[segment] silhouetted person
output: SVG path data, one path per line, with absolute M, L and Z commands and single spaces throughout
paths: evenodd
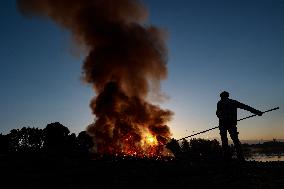
M 238 137 L 237 124 L 237 108 L 243 109 L 251 112 L 255 114 L 260 116 L 263 114 L 262 112 L 242 103 L 239 102 L 235 100 L 229 99 L 229 93 L 225 91 L 220 94 L 221 99 L 217 104 L 217 109 L 216 114 L 219 119 L 219 127 L 222 143 L 222 147 L 224 156 L 226 160 L 229 160 L 231 157 L 230 151 L 228 145 L 227 131 L 228 131 L 233 142 L 236 150 L 237 156 L 238 159 L 242 161 L 244 160 L 243 153 L 241 148 L 241 144 Z

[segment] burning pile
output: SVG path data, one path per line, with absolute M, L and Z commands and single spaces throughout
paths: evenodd
M 166 78 L 167 74 L 167 69 L 166 65 L 167 57 L 167 51 L 164 38 L 165 33 L 161 30 L 153 26 L 144 25 L 148 14 L 145 8 L 138 0 L 30 0 L 18 0 L 18 5 L 23 14 L 41 16 L 50 18 L 60 25 L 70 30 L 74 38 L 79 45 L 84 46 L 88 53 L 83 66 L 83 77 L 86 82 L 92 85 L 97 95 L 91 102 L 90 106 L 97 118 L 94 124 L 88 126 L 87 131 L 93 138 L 96 145 L 96 149 L 98 153 L 114 154 L 122 154 L 142 156 L 155 156 L 160 155 L 163 151 L 163 146 L 169 139 L 171 135 L 169 128 L 166 124 L 172 116 L 172 112 L 168 110 L 163 110 L 159 107 L 149 103 L 149 97 L 158 99 L 162 96 L 160 90 L 160 81 Z

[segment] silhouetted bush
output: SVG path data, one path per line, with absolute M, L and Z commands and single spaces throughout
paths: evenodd
M 190 148 L 189 155 L 195 158 L 199 158 L 202 160 L 212 160 L 217 159 L 221 157 L 221 147 L 219 143 L 216 139 L 212 140 L 200 139 L 191 139 L 190 142 Z
M 221 156 L 221 147 L 218 141 L 214 139 L 215 140 L 197 139 L 191 139 L 189 142 L 185 139 L 183 139 L 181 143 L 181 148 L 177 140 L 174 139 L 173 138 L 167 146 L 167 148 L 171 150 L 175 156 L 183 159 L 194 160 L 199 160 L 197 161 L 204 160 L 215 160 L 220 158 Z

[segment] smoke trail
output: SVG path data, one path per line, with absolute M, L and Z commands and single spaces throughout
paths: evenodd
M 152 152 L 153 140 L 149 139 L 149 143 L 147 147 L 147 137 L 152 136 L 158 144 L 163 144 L 168 140 L 171 135 L 169 128 L 165 124 L 172 117 L 172 112 L 168 110 L 163 110 L 157 106 L 150 104 L 147 99 L 150 93 L 160 95 L 160 81 L 167 77 L 167 50 L 165 45 L 164 32 L 156 27 L 146 25 L 147 11 L 140 1 L 136 0 L 34 0 L 18 0 L 18 7 L 23 14 L 29 16 L 39 16 L 46 17 L 51 19 L 61 26 L 70 30 L 74 38 L 80 45 L 84 45 L 88 50 L 88 54 L 84 61 L 83 68 L 83 80 L 92 85 L 97 95 L 91 102 L 90 106 L 96 116 L 96 122 L 88 127 L 87 130 L 94 138 L 99 153 L 139 153 Z

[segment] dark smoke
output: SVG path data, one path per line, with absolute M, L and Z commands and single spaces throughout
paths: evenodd
M 144 134 L 148 132 L 155 136 L 159 144 L 165 144 L 171 135 L 169 128 L 164 124 L 170 120 L 173 113 L 167 110 L 163 110 L 157 106 L 150 104 L 147 99 L 151 93 L 159 96 L 160 92 L 160 81 L 166 78 L 167 74 L 167 50 L 165 45 L 164 32 L 156 27 L 146 25 L 147 11 L 140 1 L 136 0 L 24 0 L 18 0 L 18 7 L 23 14 L 29 16 L 40 16 L 50 18 L 61 26 L 70 30 L 74 38 L 80 45 L 84 45 L 88 51 L 88 55 L 85 59 L 83 66 L 83 80 L 91 84 L 98 95 L 92 100 L 90 105 L 97 118 L 94 124 L 90 125 L 87 130 L 94 138 L 97 147 L 97 151 L 101 153 L 119 153 L 130 152 L 145 153 L 145 146 L 140 142 L 143 140 Z

